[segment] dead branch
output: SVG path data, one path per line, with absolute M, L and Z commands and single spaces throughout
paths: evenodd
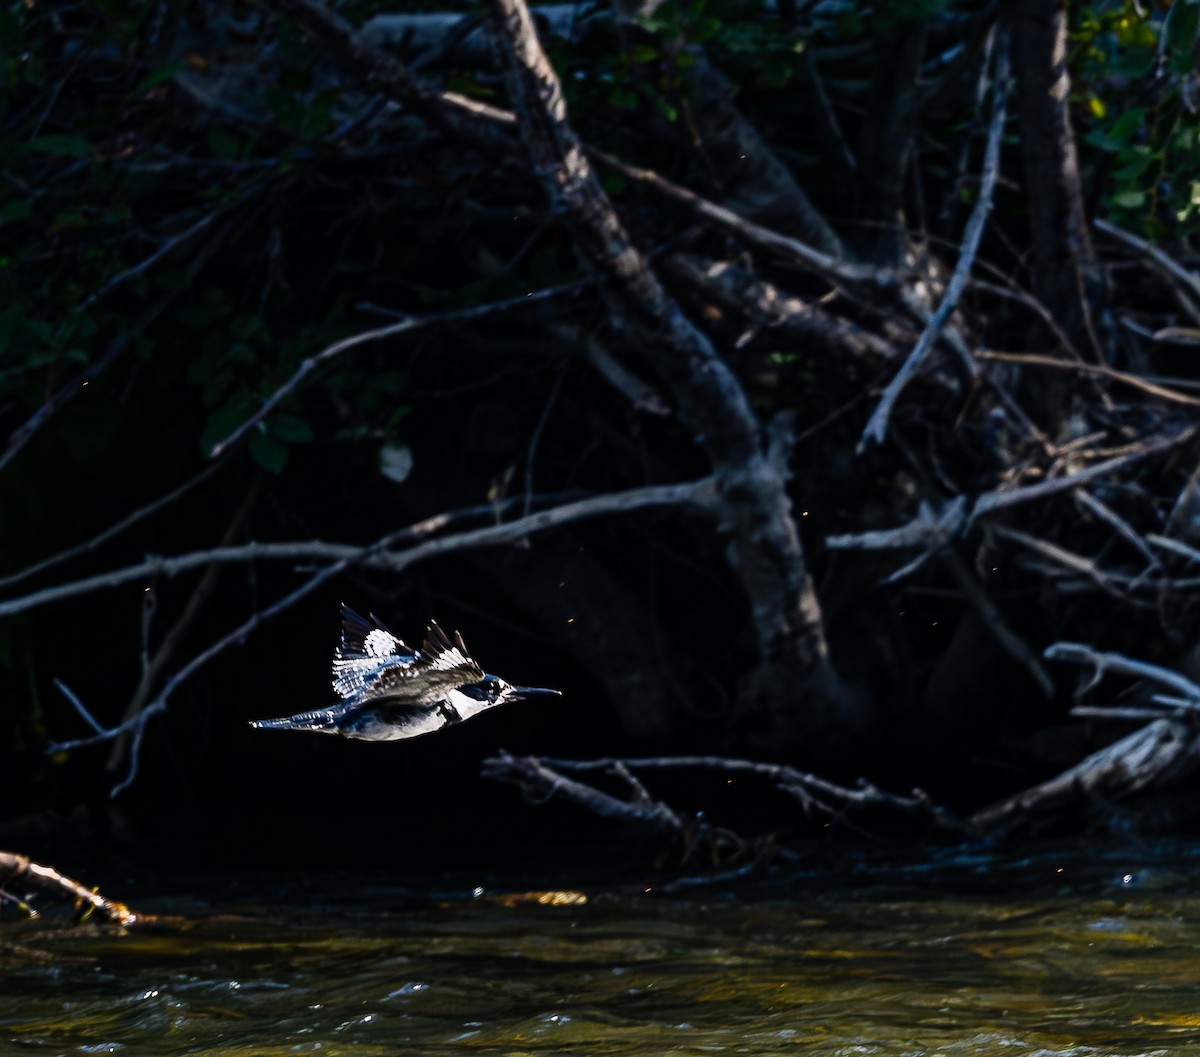
M 686 755 L 627 759 L 603 758 L 587 761 L 531 757 L 548 775 L 563 771 L 578 773 L 612 772 L 614 768 L 624 768 L 627 772 L 665 770 L 711 770 L 723 775 L 751 775 L 765 779 L 779 790 L 798 800 L 807 814 L 818 813 L 837 818 L 847 809 L 879 808 L 953 830 L 958 824 L 951 814 L 933 803 L 922 791 L 916 790 L 909 796 L 887 793 L 861 778 L 855 789 L 841 786 L 813 774 L 800 771 L 790 766 L 725 757 Z M 485 777 L 504 777 L 484 769 Z
M 555 798 L 563 799 L 602 818 L 625 823 L 663 835 L 682 838 L 683 827 L 678 815 L 664 803 L 652 799 L 645 790 L 629 773 L 618 769 L 619 761 L 609 761 L 606 772 L 624 777 L 633 794 L 629 800 L 619 798 L 560 774 L 536 756 L 516 757 L 503 750 L 483 762 L 482 776 L 517 785 L 528 800 L 542 802 Z
M 1108 379 L 1173 404 L 1191 407 L 1200 407 L 1200 397 L 1195 397 L 1104 365 L 1084 363 L 1073 360 L 1064 360 L 1052 356 L 1029 353 L 1011 353 L 980 350 L 976 354 L 980 359 L 1021 364 L 1069 371 Z
M 978 812 L 969 819 L 971 825 L 985 831 L 1018 821 L 1020 816 L 1059 809 L 1076 803 L 1119 800 L 1149 789 L 1159 788 L 1179 779 L 1200 765 L 1200 745 L 1191 724 L 1172 718 L 1160 718 L 1090 756 L 1051 779 Z
M 986 830 L 1009 824 L 1030 813 L 1060 809 L 1073 803 L 1110 801 L 1174 783 L 1200 766 L 1200 742 L 1195 725 L 1179 714 L 1200 712 L 1200 686 L 1174 671 L 1116 653 L 1097 651 L 1083 643 L 1059 642 L 1044 650 L 1045 659 L 1090 667 L 1092 676 L 1076 691 L 1077 699 L 1100 682 L 1106 673 L 1130 676 L 1169 688 L 1181 697 L 1152 696 L 1157 708 L 1079 706 L 1072 710 L 1073 716 L 1125 720 L 1150 720 L 1140 729 L 1098 751 L 1053 778 L 976 813 L 970 820 L 972 825 Z M 1163 706 L 1174 710 L 1174 715 L 1163 715 Z
M 1084 576 L 1090 580 L 1100 589 L 1115 599 L 1127 601 L 1127 597 L 1095 563 L 1092 559 L 1076 553 L 1049 540 L 1040 539 L 1022 531 L 998 524 L 991 527 L 991 531 L 1001 537 L 1035 552 L 1066 569 Z
M 1006 103 L 1008 91 L 1008 42 L 1003 30 L 996 30 L 1002 36 L 997 40 L 994 59 L 993 111 L 980 181 L 979 197 L 966 227 L 958 261 L 940 303 L 905 362 L 889 384 L 867 424 L 858 445 L 858 451 L 862 453 L 871 442 L 883 443 L 891 411 L 902 390 L 913 377 L 949 319 L 968 281 L 991 206 L 999 165 L 1000 142 L 1006 115 Z
M 138 916 L 123 904 L 111 900 L 48 867 L 32 861 L 28 857 L 14 853 L 0 851 L 0 890 L 6 890 L 14 885 L 31 884 L 39 888 L 73 900 L 79 910 L 79 920 L 83 920 L 93 912 L 100 914 L 105 920 L 125 926 L 137 923 Z
M 212 447 L 209 453 L 210 458 L 217 458 L 244 438 L 249 431 L 256 427 L 298 388 L 307 375 L 344 353 L 358 346 L 437 324 L 474 319 L 532 304 L 584 289 L 594 283 L 594 278 L 569 283 L 496 302 L 422 316 L 405 316 L 397 322 L 342 339 L 303 361 L 294 373 L 263 402 L 262 406 L 231 433 Z
M 1146 257 L 1155 271 L 1168 280 L 1180 304 L 1196 323 L 1200 325 L 1200 308 L 1192 296 L 1200 299 L 1200 276 L 1182 267 L 1158 247 L 1104 219 L 1096 219 L 1095 226 L 1098 230 L 1134 249 Z
M 399 571 L 420 561 L 455 550 L 514 542 L 549 528 L 587 518 L 657 506 L 687 504 L 704 507 L 715 502 L 714 481 L 710 477 L 689 483 L 654 486 L 582 499 L 507 522 L 432 540 L 425 538 L 455 522 L 496 514 L 498 504 L 491 503 L 437 514 L 384 537 L 388 544 L 353 545 L 317 541 L 261 542 L 202 550 L 174 557 L 154 557 L 136 564 L 0 602 L 0 617 L 9 616 L 75 596 L 157 576 L 173 576 L 192 569 L 230 563 L 239 564 L 260 561 L 333 561 L 341 567 L 356 565 Z M 420 545 L 401 552 L 389 549 L 397 543 L 425 539 Z M 524 502 L 524 497 L 506 500 L 498 505 L 501 511 Z
M 589 147 L 586 151 L 588 158 L 634 182 L 644 185 L 689 208 L 697 215 L 715 223 L 738 235 L 752 245 L 837 281 L 869 284 L 881 287 L 891 287 L 900 284 L 900 275 L 885 269 L 835 258 L 801 241 L 745 219 L 733 211 L 668 180 L 653 171 L 628 164 L 595 147 Z
M 225 465 L 221 462 L 213 462 L 203 468 L 200 472 L 170 491 L 132 512 L 91 538 L 23 568 L 0 579 L 0 590 L 28 579 L 55 566 L 95 550 L 134 526 L 147 517 L 168 506 L 214 475 Z
M 123 721 L 130 719 L 138 713 L 149 698 L 152 691 L 168 670 L 188 633 L 202 613 L 219 577 L 220 565 L 210 563 L 204 570 L 181 613 L 163 637 L 152 657 L 145 646 L 141 677 L 123 715 Z M 226 530 L 221 545 L 230 546 L 241 530 L 258 496 L 262 481 L 261 476 L 256 475 Z M 105 768 L 108 773 L 116 772 L 124 764 L 129 745 L 126 738 L 118 737 L 112 746 Z M 144 641 L 148 639 L 148 626 L 144 631 Z
M 1108 673 L 1132 676 L 1165 686 L 1200 708 L 1200 686 L 1178 673 L 1160 666 L 1136 660 L 1114 652 L 1102 652 L 1080 643 L 1061 642 L 1050 645 L 1044 652 L 1045 659 L 1088 666 L 1092 669 L 1092 678 L 1079 690 L 1080 695 L 1096 685 Z
M 513 145 L 509 131 L 514 121 L 512 114 L 456 93 L 442 92 L 430 83 L 416 76 L 400 61 L 374 44 L 333 10 L 311 0 L 274 0 L 274 7 L 292 17 L 305 29 L 331 46 L 345 67 L 355 70 L 387 95 L 402 102 L 427 119 L 435 128 L 481 151 L 511 152 Z
M 1188 427 L 1176 434 L 1140 444 L 1137 449 L 1060 477 L 1052 477 L 1034 484 L 1008 489 L 993 489 L 979 495 L 972 504 L 965 496 L 955 497 L 936 511 L 924 500 L 919 504 L 916 516 L 906 524 L 896 528 L 830 536 L 825 539 L 826 547 L 833 550 L 876 550 L 909 548 L 915 546 L 939 547 L 960 535 L 981 518 L 1000 511 L 1074 490 L 1091 481 L 1107 476 L 1124 467 L 1152 455 L 1161 453 L 1189 441 L 1200 431 L 1199 427 Z

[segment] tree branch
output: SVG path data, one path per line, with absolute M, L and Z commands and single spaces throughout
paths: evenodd
M 253 543 L 195 551 L 175 557 L 161 557 L 0 602 L 0 617 L 10 616 L 71 597 L 159 575 L 173 576 L 198 567 L 265 560 L 324 560 L 396 571 L 433 556 L 462 549 L 518 541 L 533 533 L 581 519 L 649 507 L 687 503 L 705 507 L 716 502 L 712 477 L 692 482 L 647 487 L 583 499 L 503 523 L 432 540 L 405 551 L 391 552 L 377 543 L 368 546 L 310 541 Z M 398 542 L 423 538 L 459 520 L 495 514 L 495 503 L 438 514 L 384 537 L 388 547 Z M 523 497 L 502 502 L 501 510 L 524 502 Z
M 81 909 L 80 920 L 95 911 L 109 921 L 125 926 L 133 924 L 138 921 L 138 916 L 123 904 L 110 900 L 91 889 L 49 867 L 35 862 L 23 855 L 10 852 L 0 851 L 0 890 L 13 884 L 30 884 L 74 900 Z
M 858 445 L 858 453 L 862 453 L 871 442 L 882 443 L 886 435 L 890 414 L 901 392 L 915 374 L 946 324 L 967 284 L 991 207 L 999 167 L 1000 145 L 1006 114 L 1009 75 L 1007 34 L 997 40 L 992 113 L 980 182 L 979 197 L 966 226 L 959 259 L 941 301 L 904 364 L 889 384 L 867 424 Z

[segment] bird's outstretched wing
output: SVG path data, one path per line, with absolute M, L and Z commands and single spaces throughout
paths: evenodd
M 436 703 L 444 699 L 451 690 L 483 679 L 485 672 L 471 656 L 460 634 L 456 632 L 453 640 L 432 620 L 428 627 L 425 640 L 410 664 L 389 666 L 372 676 L 363 696 L 375 699 L 394 697 L 402 698 L 405 703 Z
M 390 669 L 412 668 L 419 654 L 394 636 L 377 619 L 366 620 L 343 603 L 341 607 L 342 623 L 341 642 L 335 650 L 332 666 L 333 688 L 342 699 L 351 698 L 363 692 L 376 681 L 381 673 Z

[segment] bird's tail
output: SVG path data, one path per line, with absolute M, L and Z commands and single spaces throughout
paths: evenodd
M 259 729 L 293 730 L 337 734 L 339 730 L 332 720 L 328 710 L 318 710 L 287 717 L 249 721 L 252 727 Z

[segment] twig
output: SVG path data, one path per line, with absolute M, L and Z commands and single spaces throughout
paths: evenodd
M 209 226 L 227 211 L 225 207 L 217 207 L 187 229 L 169 238 L 151 255 L 115 276 L 93 293 L 80 304 L 79 310 L 86 309 L 101 299 L 118 286 L 140 275 L 180 245 L 186 242 Z
M 1142 539 L 1129 523 L 1115 511 L 1084 489 L 1079 489 L 1075 494 L 1076 499 L 1098 518 L 1109 526 L 1156 569 L 1161 570 L 1161 562 L 1146 541 Z
M 1136 449 L 1073 473 L 1007 491 L 995 490 L 982 494 L 971 511 L 972 520 L 1031 501 L 1038 500 L 1072 490 L 1089 481 L 1104 477 L 1125 466 L 1170 449 L 1194 438 L 1200 427 L 1190 426 L 1172 436 L 1161 438 L 1140 446 Z
M 103 355 L 96 361 L 88 366 L 44 401 L 41 406 L 10 435 L 8 447 L 0 457 L 0 471 L 4 468 L 24 447 L 55 411 L 85 390 L 94 378 L 104 371 L 128 349 L 130 344 L 127 333 L 122 333 L 111 341 Z
M 33 564 L 0 579 L 0 588 L 12 586 L 71 559 L 90 552 L 132 527 L 145 518 L 169 505 L 215 474 L 224 464 L 220 462 L 213 462 L 204 467 L 202 471 L 169 492 L 131 513 L 92 538 Z
M 997 524 L 991 526 L 991 531 L 1002 537 L 1027 548 L 1072 571 L 1084 575 L 1106 593 L 1115 598 L 1123 601 L 1127 598 L 1113 583 L 1106 573 L 1097 567 L 1094 561 L 1047 540 L 1042 540 L 1022 531 L 1003 525 Z
M 1200 277 L 1184 268 L 1172 259 L 1158 247 L 1104 219 L 1096 219 L 1095 226 L 1098 230 L 1133 248 L 1148 257 L 1157 270 L 1200 298 Z M 1200 323 L 1200 310 L 1195 303 L 1180 290 L 1180 302 L 1195 322 Z
M 1065 642 L 1050 645 L 1044 652 L 1045 659 L 1090 666 L 1094 672 L 1092 678 L 1081 692 L 1091 688 L 1107 673 L 1133 676 L 1166 686 L 1190 701 L 1200 703 L 1200 686 L 1176 672 L 1147 662 L 1138 661 L 1114 652 L 1100 652 L 1085 644 Z
M 662 177 L 654 171 L 630 165 L 595 147 L 587 147 L 586 152 L 588 158 L 632 181 L 645 185 L 686 206 L 699 216 L 717 223 L 742 237 L 751 244 L 841 281 L 873 284 L 882 287 L 899 285 L 900 275 L 871 265 L 854 263 L 833 257 L 799 240 L 747 220 L 734 212 Z
M 957 551 L 948 548 L 943 556 L 966 598 L 979 615 L 981 626 L 992 634 L 1006 653 L 1022 666 L 1047 700 L 1053 697 L 1054 685 L 1033 648 L 1009 626 L 998 606 L 994 603 Z
M 1028 353 L 1012 353 L 980 350 L 974 354 L 980 359 L 1065 370 L 1106 378 L 1171 403 L 1191 407 L 1200 407 L 1200 398 L 1146 380 L 1137 376 L 1100 364 L 1093 364 L 1061 359 L 1047 355 Z
M 1147 534 L 1146 541 L 1150 544 L 1185 558 L 1195 563 L 1200 563 L 1200 551 L 1177 540 L 1157 534 Z
M 410 331 L 435 324 L 476 318 L 545 300 L 582 289 L 595 283 L 597 279 L 589 278 L 491 303 L 422 316 L 408 316 L 384 327 L 362 332 L 334 343 L 301 363 L 298 369 L 263 402 L 262 406 L 231 433 L 212 447 L 209 453 L 211 458 L 217 458 L 259 424 L 281 403 L 294 392 L 306 376 L 323 364 L 349 350 L 368 342 L 382 340 Z
M 830 536 L 825 539 L 826 548 L 841 550 L 870 550 L 899 549 L 917 546 L 939 546 L 954 538 L 979 519 L 1003 510 L 1077 489 L 1090 481 L 1107 476 L 1124 467 L 1151 455 L 1160 453 L 1187 441 L 1196 435 L 1198 427 L 1188 427 L 1173 436 L 1159 439 L 1128 452 L 1067 475 L 1008 490 L 993 489 L 982 494 L 971 504 L 966 496 L 955 497 L 936 512 L 925 500 L 920 504 L 917 515 L 907 523 L 896 528 Z
M 882 443 L 886 435 L 890 414 L 901 392 L 914 375 L 948 321 L 967 283 L 990 210 L 999 166 L 1000 144 L 1006 113 L 1008 87 L 1008 42 L 1005 36 L 997 42 L 992 114 L 980 181 L 979 198 L 966 225 L 960 255 L 940 303 L 905 362 L 889 384 L 868 422 L 858 445 L 858 452 L 863 453 L 870 442 Z
M 144 650 L 142 674 L 132 697 L 126 707 L 123 719 L 128 719 L 139 712 L 180 648 L 185 637 L 201 614 L 218 580 L 220 565 L 208 565 L 192 591 L 181 613 L 163 637 L 152 657 L 148 652 L 149 630 L 148 622 L 143 634 Z M 262 475 L 255 475 L 242 501 L 225 531 L 220 545 L 228 547 L 237 536 L 257 498 L 262 486 Z M 111 774 L 120 768 L 130 747 L 125 738 L 119 736 L 113 744 L 105 768 Z
M 75 708 L 80 715 L 97 734 L 104 734 L 106 729 L 98 722 L 76 694 L 63 682 L 56 677 L 53 681 L 56 687 Z

